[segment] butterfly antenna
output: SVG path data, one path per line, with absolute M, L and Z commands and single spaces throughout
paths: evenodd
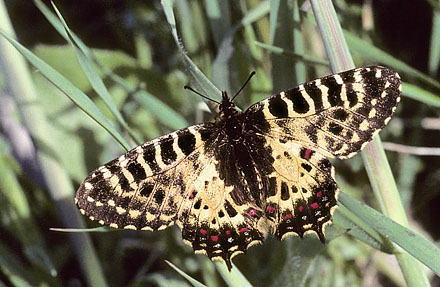
M 220 105 L 221 103 L 204 95 L 190 87 L 191 86 L 185 85 L 184 88 L 185 89 L 189 90 L 205 99 L 216 103 Z
M 256 73 L 255 71 L 252 71 L 248 78 L 242 86 L 238 91 L 232 98 L 231 101 L 233 101 L 243 89 L 247 84 L 250 80 Z

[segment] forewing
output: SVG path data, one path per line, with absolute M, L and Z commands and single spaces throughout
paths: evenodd
M 377 66 L 356 69 L 325 77 L 311 81 L 275 95 L 250 107 L 246 112 L 248 121 L 258 123 L 258 131 L 262 133 L 288 141 L 295 141 L 326 156 L 333 156 L 341 158 L 347 158 L 352 156 L 361 149 L 387 124 L 395 110 L 400 99 L 401 91 L 401 83 L 399 75 L 390 69 Z
M 202 124 L 189 127 L 155 139 L 135 148 L 118 158 L 111 161 L 92 172 L 81 185 L 76 194 L 75 201 L 82 213 L 102 224 L 117 228 L 151 230 L 162 229 L 174 223 L 177 218 L 179 206 L 189 196 L 187 187 L 188 181 L 187 177 L 191 178 L 197 171 L 195 165 L 200 164 L 200 158 L 208 141 L 213 137 L 214 130 L 212 125 Z

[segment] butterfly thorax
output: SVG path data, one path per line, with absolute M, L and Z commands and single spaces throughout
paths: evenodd
M 227 139 L 230 144 L 233 144 L 243 140 L 243 121 L 241 117 L 242 113 L 236 109 L 235 104 L 231 101 L 227 95 L 227 93 L 223 91 L 222 94 L 222 101 L 219 107 L 220 113 L 219 111 L 218 123 L 223 126 L 223 130 Z

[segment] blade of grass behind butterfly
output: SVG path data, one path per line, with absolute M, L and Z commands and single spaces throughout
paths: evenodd
M 189 126 L 186 120 L 167 105 L 160 100 L 156 97 L 144 90 L 139 90 L 133 94 L 133 98 L 146 109 L 150 111 L 156 118 L 160 118 L 161 123 L 173 129 L 173 130 L 177 130 Z
M 211 32 L 214 38 L 218 48 L 217 53 L 212 65 L 212 79 L 214 85 L 223 88 L 221 89 L 231 93 L 231 79 L 230 77 L 231 65 L 230 61 L 234 53 L 234 48 L 232 44 L 237 27 L 231 27 L 230 24 L 229 6 L 227 1 L 221 1 L 222 5 L 217 1 L 205 1 L 205 5 L 210 22 Z
M 9 232 L 16 242 L 20 242 L 26 257 L 34 266 L 37 266 L 49 276 L 55 277 L 57 272 L 51 259 L 43 238 L 35 221 L 31 213 L 31 206 L 22 187 L 19 182 L 16 174 L 21 172 L 14 172 L 13 164 L 17 164 L 8 150 L 6 143 L 0 137 L 0 194 L 3 194 L 2 201 L 6 201 L 7 206 L 6 211 L 9 222 L 9 226 L 11 229 Z
M 29 50 L 16 41 L 1 30 L 0 29 L 0 34 L 14 46 L 32 65 L 38 68 L 39 72 L 66 95 L 80 108 L 94 120 L 110 133 L 126 150 L 130 150 L 130 146 L 103 114 L 99 110 L 94 104 L 86 95 L 63 76 L 39 58 Z
M 8 86 L 17 103 L 23 121 L 28 131 L 36 142 L 36 152 L 47 188 L 48 193 L 56 206 L 60 217 L 64 225 L 84 227 L 82 218 L 72 202 L 73 190 L 71 180 L 66 172 L 53 156 L 51 150 L 56 144 L 51 141 L 52 136 L 50 127 L 46 116 L 38 104 L 38 97 L 30 74 L 22 55 L 37 68 L 51 81 L 60 84 L 57 86 L 66 93 L 73 93 L 79 90 L 58 73 L 7 34 L 3 30 L 10 34 L 14 34 L 14 32 L 7 13 L 3 1 L 0 1 L 0 34 L 5 38 L 0 40 L 0 58 L 2 67 L 7 73 Z M 91 244 L 90 238 L 85 234 L 70 234 L 69 238 L 74 252 L 77 257 L 84 276 L 92 286 L 107 286 L 103 273 L 95 252 Z M 11 45 L 7 44 L 6 39 Z
M 192 82 L 195 86 L 194 88 L 203 94 L 218 101 L 222 100 L 221 99 L 221 92 L 212 83 L 200 70 L 193 62 L 186 53 L 182 43 L 179 39 L 177 31 L 176 23 L 174 15 L 172 1 L 170 0 L 160 0 L 163 7 L 166 18 L 171 29 L 171 32 L 178 48 L 183 58 L 183 61 L 188 74 L 191 78 Z M 217 106 L 212 105 L 212 103 L 207 103 L 212 112 L 216 110 Z
M 226 263 L 217 261 L 215 262 L 214 262 L 216 269 L 217 269 L 221 276 L 229 287 L 252 287 L 252 285 L 234 264 L 233 262 L 231 271 L 229 271 L 226 265 Z
M 256 31 L 258 31 L 258 34 L 265 38 L 263 34 L 270 35 L 263 29 L 268 26 L 267 19 L 261 19 L 270 13 L 270 2 L 266 0 L 261 2 L 249 3 L 250 9 L 247 7 L 247 3 L 244 1 L 240 1 L 240 7 L 243 12 L 243 16 L 239 23 L 240 24 L 235 25 L 239 28 L 244 27 L 244 37 L 249 50 L 248 52 L 251 57 L 251 61 L 253 60 L 260 64 L 263 59 L 263 54 L 261 50 L 256 47 L 255 43 L 258 36 L 257 35 Z M 258 69 L 258 65 L 254 68 Z M 253 24 L 255 24 L 255 30 Z
M 296 30 L 300 29 L 295 22 L 299 22 L 299 17 L 297 0 L 285 1 L 275 0 L 277 1 L 271 1 L 270 20 L 270 29 L 271 27 L 270 42 L 271 45 L 280 47 L 287 50 L 292 50 L 296 53 L 300 54 L 303 53 L 301 33 L 297 33 Z M 282 90 L 287 89 L 297 84 L 305 81 L 305 71 L 303 62 L 295 62 L 293 58 L 275 54 L 271 54 L 272 72 L 273 92 L 276 93 Z
M 433 15 L 431 35 L 429 55 L 428 65 L 428 69 L 429 73 L 432 77 L 436 77 L 437 76 L 440 64 L 440 12 L 436 10 L 433 10 Z M 440 3 L 439 1 L 436 2 Z
M 205 22 L 196 24 L 195 21 L 201 21 L 200 17 L 197 19 L 187 16 L 193 14 L 190 5 L 187 0 L 175 1 L 176 7 L 176 11 L 181 24 L 181 30 L 182 40 L 185 46 L 190 53 L 196 53 L 201 51 L 201 46 L 198 37 L 200 34 L 201 30 L 205 31 Z M 199 28 L 202 27 L 199 31 L 195 31 L 195 29 Z M 191 16 L 199 16 L 194 14 Z M 195 4 L 200 6 L 200 3 Z M 205 35 L 205 33 L 202 34 Z
M 64 33 L 64 38 L 68 41 L 73 48 L 84 73 L 95 91 L 104 102 L 108 108 L 115 117 L 120 124 L 130 135 L 135 140 L 138 146 L 142 142 L 134 133 L 128 126 L 126 122 L 120 113 L 112 97 L 108 91 L 102 80 L 99 76 L 95 68 L 91 59 L 87 55 L 81 48 L 82 45 L 80 45 L 76 42 L 70 29 L 59 11 L 52 1 L 52 5 L 56 13 L 64 28 L 63 35 Z
M 272 84 L 271 75 L 268 74 L 263 64 L 267 59 L 264 54 L 265 54 L 256 44 L 256 39 L 260 37 L 269 40 L 270 23 L 268 17 L 264 17 L 270 12 L 270 1 L 248 2 L 244 1 L 240 2 L 242 10 L 244 13 L 239 25 L 244 28 L 243 35 L 246 42 L 246 49 L 244 52 L 241 46 L 236 47 L 246 54 L 246 57 L 239 57 L 236 66 L 242 75 L 244 71 L 248 74 L 250 68 L 256 71 L 254 78 L 249 84 L 251 88 L 246 91 L 251 91 L 249 99 L 249 103 L 254 103 L 268 97 L 272 88 Z M 251 9 L 248 9 L 247 5 L 251 6 Z
M 429 241 L 411 230 L 397 223 L 388 217 L 368 206 L 355 199 L 349 195 L 343 192 L 341 192 L 339 200 L 343 205 L 360 219 L 391 240 L 396 243 L 409 253 L 422 262 L 439 276 L 440 276 L 440 248 L 439 248 Z M 423 285 L 413 285 L 407 284 L 410 286 L 425 286 Z M 422 277 L 417 279 L 422 283 Z
M 38 286 L 42 286 L 44 283 L 48 284 L 44 279 L 40 278 L 37 279 L 34 273 L 30 269 L 22 268 L 25 266 L 25 262 L 21 261 L 21 256 L 17 255 L 17 252 L 11 248 L 1 241 L 0 242 L 0 263 L 2 274 L 2 281 L 0 281 L 0 286 L 7 286 L 2 284 L 5 277 L 11 282 L 11 286 L 18 287 Z
M 329 66 L 329 62 L 327 61 L 311 55 L 295 53 L 295 52 L 278 47 L 259 42 L 254 43 L 260 47 L 269 51 L 276 54 L 281 54 L 285 56 L 293 57 L 295 60 L 302 61 L 306 64 L 311 66 L 320 65 L 328 67 Z
M 234 48 L 232 45 L 236 30 L 236 27 L 233 27 L 225 36 L 218 49 L 217 54 L 213 62 L 212 69 L 213 79 L 213 83 L 217 86 L 222 87 L 222 90 L 232 92 L 231 86 L 230 71 L 231 70 L 230 65 L 230 61 L 234 53 Z M 233 94 L 229 96 L 233 97 Z
M 177 272 L 182 276 L 195 287 L 205 287 L 207 286 L 203 284 L 190 276 L 173 264 L 167 260 L 165 260 L 166 263 Z
M 220 46 L 226 36 L 229 32 L 231 28 L 231 24 L 230 15 L 229 11 L 231 11 L 229 1 L 217 0 L 204 0 L 205 5 L 206 15 L 207 15 L 211 29 L 211 34 L 217 47 L 221 47 Z
M 137 95 L 136 99 L 143 105 L 145 109 L 154 114 L 158 121 L 171 129 L 176 129 L 187 126 L 185 119 L 163 102 L 156 97 L 144 91 L 140 91 L 141 95 L 141 101 Z M 103 73 L 126 90 L 127 93 L 137 93 L 137 88 L 115 73 L 101 64 L 87 47 L 75 34 L 70 31 L 70 35 L 74 42 L 86 56 L 89 61 L 93 61 L 100 69 Z M 39 0 L 34 0 L 35 4 L 37 7 L 51 24 L 66 40 L 70 40 L 65 31 L 63 25 L 56 15 L 51 11 Z M 153 104 L 149 104 L 150 100 L 154 102 Z
M 201 64 L 207 71 L 211 71 L 211 66 L 212 58 L 210 53 L 208 41 L 209 41 L 209 28 L 208 20 L 204 15 L 203 9 L 204 9 L 203 1 L 193 1 L 184 0 L 180 1 L 175 1 L 177 16 L 181 25 L 181 38 L 184 46 L 187 50 L 194 58 L 194 62 Z M 191 14 L 191 17 L 187 16 Z
M 387 247 L 387 243 L 389 245 L 391 244 L 385 242 L 383 236 L 374 229 L 367 224 L 361 220 L 348 210 L 346 209 L 344 205 L 340 205 L 335 211 L 333 215 L 333 225 L 329 226 L 326 230 L 327 233 L 331 233 L 328 237 L 329 237 L 329 240 L 346 233 L 360 240 L 375 249 L 380 250 L 386 253 L 392 254 L 395 249 Z M 332 234 L 336 232 L 336 236 L 333 236 Z M 330 229 L 331 231 L 327 230 Z
M 421 88 L 420 86 L 414 85 L 406 82 L 402 82 L 402 86 L 404 95 L 415 100 L 419 101 L 432 106 L 435 107 L 440 108 L 440 97 L 433 93 Z
M 368 175 L 377 199 L 382 209 L 382 212 L 403 225 L 408 227 L 408 221 L 388 162 L 380 142 L 380 138 L 377 135 L 374 140 L 366 146 L 362 154 Z M 354 64 L 345 41 L 342 30 L 335 11 L 331 1 L 325 1 L 311 0 L 312 7 L 316 18 L 317 23 L 323 39 L 333 72 L 338 72 L 354 68 Z M 407 282 L 409 286 L 429 286 L 429 282 L 423 270 L 423 266 L 415 259 L 404 252 L 400 252 L 398 247 L 395 254 Z

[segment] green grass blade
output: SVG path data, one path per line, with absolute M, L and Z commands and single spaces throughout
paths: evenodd
M 292 0 L 293 8 L 293 33 L 292 37 L 293 43 L 293 49 L 294 53 L 300 55 L 304 55 L 304 49 L 303 38 L 301 28 L 301 19 L 299 9 L 298 0 Z M 306 81 L 306 67 L 304 62 L 300 60 L 296 60 L 294 65 L 294 69 L 296 81 L 296 83 L 302 83 Z
M 230 32 L 226 34 L 222 41 L 218 50 L 217 55 L 212 65 L 212 75 L 213 81 L 216 86 L 222 87 L 223 90 L 231 92 L 230 73 L 230 62 L 234 52 L 233 42 L 236 30 L 235 26 Z
M 6 204 L 11 211 L 9 213 L 12 228 L 16 238 L 23 246 L 25 255 L 33 264 L 52 276 L 56 276 L 57 272 L 47 250 L 41 235 L 33 218 L 31 212 L 31 207 L 14 171 L 12 166 L 8 162 L 14 161 L 4 147 L 6 145 L 0 137 L 0 193 L 7 203 Z
M 100 97 L 104 102 L 116 119 L 124 129 L 126 129 L 133 138 L 137 138 L 133 132 L 129 127 L 117 108 L 115 103 L 95 68 L 94 67 L 93 62 L 91 58 L 87 56 L 88 49 L 80 49 L 83 47 L 82 42 L 76 41 L 74 35 L 68 26 L 61 14 L 57 8 L 53 2 L 52 4 L 59 19 L 63 25 L 65 37 L 70 44 L 73 48 L 83 71 L 88 79 L 93 88 Z M 137 144 L 140 144 L 141 140 L 136 139 Z
M 414 85 L 406 82 L 402 82 L 402 87 L 403 89 L 402 94 L 417 101 L 439 108 L 440 106 L 440 97 L 438 94 L 434 94 L 428 91 L 423 89 L 419 86 Z
M 431 35 L 430 47 L 428 65 L 428 70 L 431 76 L 434 77 L 437 75 L 440 64 L 440 12 L 437 10 L 433 11 L 433 21 Z
M 320 65 L 325 66 L 329 66 L 329 62 L 327 60 L 323 60 L 317 57 L 311 55 L 295 53 L 294 51 L 284 49 L 280 47 L 274 46 L 267 44 L 259 42 L 255 42 L 256 45 L 273 53 L 280 54 L 294 58 L 295 60 L 299 60 L 304 61 L 304 63 L 309 65 L 311 66 Z
M 66 41 L 68 41 L 69 40 L 64 27 L 63 25 L 57 16 L 40 0 L 33 0 L 36 6 L 49 22 Z M 74 34 L 72 34 L 72 38 L 73 37 L 75 42 L 80 48 L 80 49 L 86 53 L 88 57 L 92 56 L 90 51 L 84 43 Z
M 23 268 L 24 264 L 23 263 L 13 250 L 11 250 L 0 241 L 0 265 L 2 273 L 15 287 L 20 287 L 37 286 L 37 283 L 31 271 Z
M 347 232 L 352 236 L 362 241 L 372 247 L 387 253 L 391 253 L 395 250 L 389 246 L 390 244 L 384 240 L 380 233 L 379 233 L 358 217 L 348 210 L 345 206 L 338 203 L 338 207 L 333 215 L 334 219 L 334 225 L 338 227 Z
M 302 41 L 299 39 L 294 39 L 294 32 L 295 27 L 294 18 L 294 10 L 292 6 L 288 5 L 287 1 L 276 0 L 271 2 L 270 17 L 270 44 L 274 46 L 278 46 L 286 50 L 290 50 L 295 51 L 294 40 Z M 272 74 L 273 92 L 275 93 L 288 88 L 304 79 L 305 75 L 297 75 L 295 69 L 296 63 L 292 57 L 286 57 L 282 55 L 275 54 L 271 54 Z
M 47 69 L 47 64 L 40 65 L 41 60 L 36 57 L 11 37 L 6 34 L 3 29 L 12 35 L 14 33 L 4 6 L 0 4 L 0 32 L 6 39 L 0 39 L 0 58 L 2 67 L 8 74 L 8 86 L 16 102 L 19 113 L 24 124 L 36 145 L 36 156 L 46 184 L 46 190 L 57 209 L 58 214 L 64 225 L 83 227 L 82 219 L 72 200 L 74 192 L 71 181 L 65 170 L 54 157 L 53 148 L 57 144 L 52 141 L 53 134 L 46 115 L 41 107 L 33 81 L 24 59 L 27 55 L 30 60 L 42 68 Z M 77 258 L 81 262 L 80 267 L 90 286 L 107 286 L 106 282 L 89 237 L 84 234 L 69 235 L 71 246 Z M 25 55 L 24 58 L 19 52 Z M 60 76 L 55 74 L 55 78 Z
M 114 229 L 103 226 L 99 227 L 91 228 L 50 228 L 51 231 L 60 232 L 100 232 L 104 232 L 119 231 L 116 229 Z
M 29 50 L 16 41 L 0 29 L 0 34 L 13 45 L 16 49 L 52 83 L 71 99 L 74 103 L 107 131 L 118 141 L 124 149 L 129 150 L 130 146 L 114 127 L 100 111 L 96 106 L 86 95 L 63 76 L 35 55 Z
M 212 83 L 200 70 L 189 57 L 186 53 L 182 43 L 179 39 L 178 33 L 171 0 L 162 0 L 161 3 L 163 7 L 166 18 L 171 29 L 172 34 L 177 45 L 183 58 L 185 67 L 195 87 L 193 87 L 201 93 L 210 97 L 218 101 L 222 100 L 221 99 L 221 91 L 216 88 Z M 210 106 L 213 111 L 217 107 Z
M 341 192 L 339 200 L 345 207 L 369 225 L 389 239 L 396 243 L 415 258 L 422 262 L 439 276 L 440 276 L 440 249 L 426 239 L 394 221 L 381 213 L 349 196 L 348 194 Z
M 188 124 L 186 120 L 158 98 L 143 90 L 141 90 L 133 94 L 133 98 L 147 110 L 153 114 L 156 118 L 165 125 L 175 130 L 183 128 L 187 126 Z
M 247 12 L 245 16 L 241 19 L 240 24 L 242 26 L 250 25 L 251 24 L 257 21 L 263 17 L 270 12 L 270 1 L 266 0 L 265 1 L 261 1 L 257 6 Z
M 181 275 L 189 282 L 195 287 L 206 287 L 206 285 L 205 285 L 193 278 L 187 274 L 170 262 L 166 260 L 165 261 L 167 264 Z
M 335 73 L 351 69 L 355 67 L 353 60 L 351 56 L 339 22 L 336 16 L 336 13 L 332 4 L 327 1 L 311 1 L 313 12 L 324 43 L 325 48 L 329 59 L 331 69 Z
M 230 12 L 231 10 L 230 6 L 229 1 L 217 0 L 205 0 L 205 8 L 207 17 L 208 17 L 211 29 L 211 34 L 213 37 L 217 47 L 219 47 L 223 41 L 223 40 L 231 28 Z
M 217 270 L 226 283 L 227 286 L 232 287 L 253 287 L 250 283 L 246 278 L 234 264 L 232 262 L 232 268 L 230 272 L 224 262 L 217 262 L 219 261 L 213 263 L 215 264 Z
M 92 69 L 94 70 L 92 63 L 92 61 L 96 63 L 105 75 L 112 79 L 116 83 L 125 89 L 129 93 L 134 93 L 137 91 L 137 87 L 136 87 L 100 64 L 91 51 L 72 31 L 68 30 L 69 36 L 66 32 L 64 27 L 59 18 L 54 15 L 40 0 L 34 0 L 36 5 L 46 18 L 59 33 L 68 41 L 74 43 L 73 47 L 80 50 L 81 59 L 85 57 L 86 65 L 92 65 Z M 183 118 L 171 108 L 163 102 L 154 98 L 155 104 L 151 105 L 148 104 L 143 106 L 151 113 L 156 115 L 158 121 L 172 129 L 173 129 L 177 126 L 181 127 Z M 137 142 L 141 142 L 127 126 L 127 130 L 133 138 L 135 138 Z M 157 113 L 156 109 L 159 105 L 159 110 L 166 110 L 166 114 Z M 171 119 L 176 119 L 176 122 L 171 123 Z M 99 77 L 95 80 L 103 82 Z M 102 91 L 105 86 L 98 89 Z M 106 90 L 101 93 L 107 94 Z M 104 84 L 97 84 L 102 87 Z M 149 96 L 146 98 L 150 98 L 151 95 L 147 93 Z M 111 98 L 108 101 L 113 102 Z M 93 76 L 94 80 L 97 77 Z
M 175 1 L 176 6 L 176 10 L 181 24 L 181 32 L 182 40 L 185 44 L 186 47 L 190 53 L 197 52 L 198 49 L 200 49 L 201 40 L 199 38 L 199 32 L 194 30 L 198 27 L 203 27 L 202 23 L 197 23 L 197 19 L 194 17 L 189 17 L 193 12 L 191 9 L 190 5 L 187 0 L 180 1 Z

